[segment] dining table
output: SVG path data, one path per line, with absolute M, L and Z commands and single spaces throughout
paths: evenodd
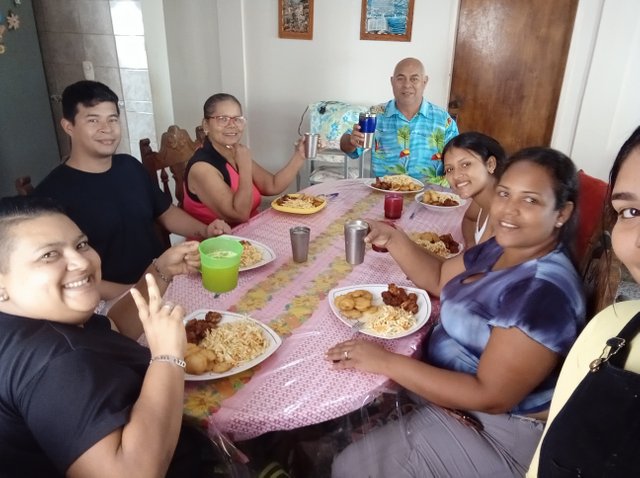
M 165 299 L 182 305 L 187 314 L 200 309 L 226 311 L 247 316 L 269 326 L 283 340 L 278 349 L 265 360 L 252 368 L 218 380 L 185 381 L 184 416 L 206 428 L 212 438 L 221 434 L 235 441 L 247 440 L 272 431 L 295 429 L 337 418 L 362 407 L 392 385 L 387 377 L 352 369 L 337 370 L 325 356 L 330 346 L 357 337 L 379 343 L 389 350 L 406 355 L 419 353 L 424 338 L 439 314 L 439 300 L 431 296 L 431 315 L 426 325 L 409 336 L 393 339 L 372 337 L 355 331 L 333 313 L 328 298 L 329 291 L 337 287 L 393 283 L 403 287 L 414 286 L 389 253 L 374 251 L 368 244 L 362 264 L 352 265 L 345 260 L 344 223 L 353 219 L 384 220 L 384 192 L 374 189 L 370 178 L 338 180 L 316 184 L 304 189 L 303 193 L 326 198 L 326 207 L 312 214 L 292 214 L 269 208 L 233 229 L 232 235 L 267 245 L 274 253 L 274 259 L 258 268 L 239 272 L 238 286 L 230 292 L 215 294 L 203 288 L 200 274 L 176 276 L 165 293 Z M 430 209 L 415 201 L 415 194 L 403 194 L 403 214 L 393 224 L 408 233 L 430 231 L 440 234 L 450 233 L 457 242 L 462 244 L 461 224 L 466 207 Z M 289 229 L 296 226 L 306 226 L 311 229 L 307 261 L 301 263 L 293 262 Z

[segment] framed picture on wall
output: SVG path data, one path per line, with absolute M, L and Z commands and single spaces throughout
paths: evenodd
M 360 39 L 365 40 L 398 41 L 411 41 L 414 0 L 362 0 Z
M 313 33 L 313 14 L 314 0 L 278 0 L 278 16 L 279 30 L 278 35 L 280 38 L 303 39 L 312 39 Z

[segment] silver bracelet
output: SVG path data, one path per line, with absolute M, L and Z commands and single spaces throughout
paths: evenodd
M 168 362 L 178 366 L 185 370 L 186 366 L 186 362 L 183 360 L 171 355 L 157 355 L 159 356 L 152 357 L 149 363 L 150 365 L 154 362 Z
M 170 284 L 172 280 L 166 276 L 162 273 L 157 265 L 157 258 L 153 258 L 152 264 L 155 270 L 159 276 L 161 280 L 163 280 L 165 283 Z

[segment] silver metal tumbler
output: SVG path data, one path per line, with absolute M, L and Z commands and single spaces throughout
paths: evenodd
M 369 229 L 369 225 L 366 221 L 360 220 L 352 220 L 346 222 L 344 226 L 345 244 L 346 261 L 353 265 L 361 264 L 364 260 L 365 250 L 365 244 L 364 239 L 368 233 Z
M 297 263 L 307 262 L 310 234 L 310 228 L 303 226 L 297 226 L 290 228 L 290 236 L 291 240 L 293 261 Z
M 316 158 L 317 154 L 317 149 L 319 137 L 319 134 L 311 133 L 305 133 L 304 138 L 305 154 L 305 158 L 312 159 Z

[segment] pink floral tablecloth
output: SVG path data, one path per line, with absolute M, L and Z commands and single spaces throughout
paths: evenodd
M 283 343 L 271 357 L 252 369 L 224 379 L 186 383 L 185 414 L 197 420 L 213 434 L 223 432 L 236 441 L 248 439 L 270 431 L 298 428 L 332 419 L 359 408 L 380 393 L 390 382 L 384 377 L 353 370 L 335 371 L 325 359 L 326 349 L 353 336 L 353 331 L 332 314 L 326 297 L 332 288 L 350 285 L 395 283 L 406 286 L 412 285 L 389 254 L 374 252 L 368 247 L 364 263 L 353 267 L 345 261 L 343 226 L 348 219 L 384 219 L 383 208 L 384 194 L 368 187 L 365 180 L 341 180 L 315 185 L 304 191 L 310 194 L 339 194 L 329 200 L 326 208 L 312 215 L 293 215 L 269 209 L 234 229 L 233 234 L 260 242 L 272 248 L 277 256 L 274 261 L 259 268 L 241 272 L 237 289 L 216 298 L 202 287 L 199 275 L 177 277 L 167 291 L 165 297 L 184 306 L 187 313 L 197 309 L 206 308 L 245 313 L 271 327 L 282 337 Z M 403 216 L 395 224 L 408 232 L 434 231 L 440 233 L 451 233 L 458 242 L 462 242 L 460 228 L 464 207 L 441 212 L 428 209 L 415 202 L 412 194 L 406 195 Z M 304 225 L 312 229 L 308 262 L 300 264 L 292 262 L 289 227 Z M 378 340 L 391 350 L 408 355 L 417 351 L 428 327 L 403 339 L 384 340 L 361 336 L 366 339 Z M 435 299 L 432 319 L 439 309 Z

